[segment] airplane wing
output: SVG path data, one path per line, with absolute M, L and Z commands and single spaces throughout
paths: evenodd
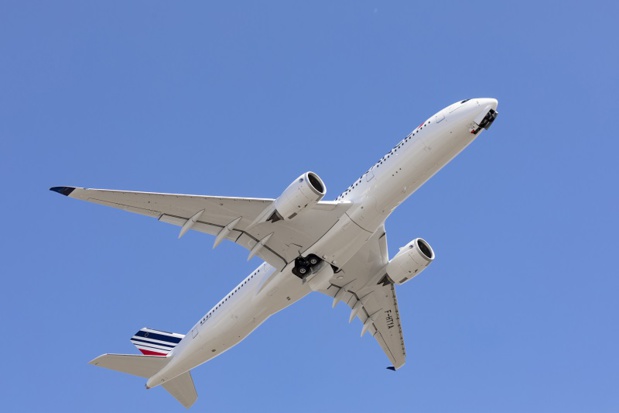
M 221 197 L 125 191 L 68 187 L 55 187 L 50 189 L 66 196 L 115 208 L 155 218 L 160 221 L 182 227 L 179 237 L 183 235 L 190 229 L 217 236 L 215 246 L 224 239 L 230 240 L 250 250 L 249 258 L 256 255 L 276 268 L 282 269 L 313 244 L 337 222 L 338 218 L 349 208 L 350 204 L 335 202 L 321 202 L 305 210 L 293 219 L 288 221 L 265 222 L 264 215 L 274 203 L 274 199 Z
M 341 300 L 346 303 L 351 309 L 350 321 L 357 316 L 363 324 L 361 335 L 367 332 L 371 333 L 377 341 L 393 365 L 392 369 L 398 369 L 404 365 L 406 356 L 405 348 L 394 285 L 387 281 L 386 274 L 384 270 L 389 260 L 385 230 L 382 226 L 370 239 L 367 243 L 333 278 L 329 287 L 322 292 L 334 298 L 333 307 Z

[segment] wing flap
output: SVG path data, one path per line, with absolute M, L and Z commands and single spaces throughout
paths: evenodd
M 217 225 L 204 222 L 197 221 L 191 228 L 193 230 L 211 235 L 217 235 L 222 229 L 226 225 Z M 187 221 L 186 218 L 164 214 L 159 217 L 159 221 L 182 227 Z M 234 242 L 238 239 L 242 232 L 236 230 L 232 230 L 226 238 L 227 239 Z

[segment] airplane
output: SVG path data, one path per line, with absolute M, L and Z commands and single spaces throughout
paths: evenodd
M 491 126 L 498 115 L 496 98 L 478 98 L 459 101 L 441 110 L 422 123 L 365 172 L 333 201 L 323 201 L 326 191 L 325 183 L 315 172 L 306 172 L 293 181 L 277 199 L 221 197 L 94 189 L 62 186 L 49 189 L 63 195 L 148 216 L 180 227 L 179 239 L 190 230 L 215 235 L 213 249 L 226 239 L 249 249 L 248 260 L 257 255 L 265 261 L 223 298 L 194 325 L 186 335 L 147 328 L 140 329 L 131 339 L 142 355 L 104 354 L 89 362 L 94 365 L 146 378 L 146 389 L 162 386 L 187 409 L 195 403 L 197 395 L 190 371 L 235 346 L 271 316 L 314 291 L 333 297 L 333 308 L 341 301 L 351 308 L 349 322 L 358 317 L 362 324 L 361 336 L 368 332 L 374 337 L 392 364 L 389 369 L 396 370 L 404 366 L 406 355 L 395 286 L 405 284 L 425 270 L 435 259 L 434 249 L 423 238 L 416 238 L 401 248 L 391 260 L 388 255 L 385 222 L 393 210 L 472 142 L 485 129 Z

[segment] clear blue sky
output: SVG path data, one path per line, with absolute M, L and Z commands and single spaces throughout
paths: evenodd
M 5 1 L 0 4 L 0 167 L 2 216 L 0 309 L 4 334 L 0 384 L 1 412 L 185 411 L 164 389 L 144 390 L 144 380 L 87 365 L 89 360 L 105 352 L 136 353 L 128 338 L 143 326 L 183 333 L 260 262 L 246 262 L 247 251 L 229 242 L 211 251 L 212 238 L 194 232 L 177 241 L 178 229 L 151 219 L 61 197 L 47 189 L 59 185 L 237 196 L 276 197 L 298 174 L 311 169 L 323 177 L 331 200 L 419 123 L 454 101 L 472 97 L 499 98 L 499 117 L 493 127 L 407 201 L 386 221 L 390 253 L 419 235 L 430 241 L 438 260 L 420 277 L 397 290 L 408 354 L 407 365 L 396 373 L 385 370 L 388 360 L 371 337 L 359 338 L 360 322 L 347 323 L 349 310 L 342 304 L 333 311 L 328 297 L 314 294 L 272 318 L 236 348 L 192 372 L 200 396 L 192 411 L 285 412 L 615 412 L 619 410 L 619 274 L 617 269 L 619 148 L 617 129 L 619 55 L 616 2 L 387 2 L 350 0 L 309 2 Z

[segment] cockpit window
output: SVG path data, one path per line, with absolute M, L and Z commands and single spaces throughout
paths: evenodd
M 462 100 L 460 103 L 462 104 L 470 100 L 471 99 L 464 99 L 466 100 Z

